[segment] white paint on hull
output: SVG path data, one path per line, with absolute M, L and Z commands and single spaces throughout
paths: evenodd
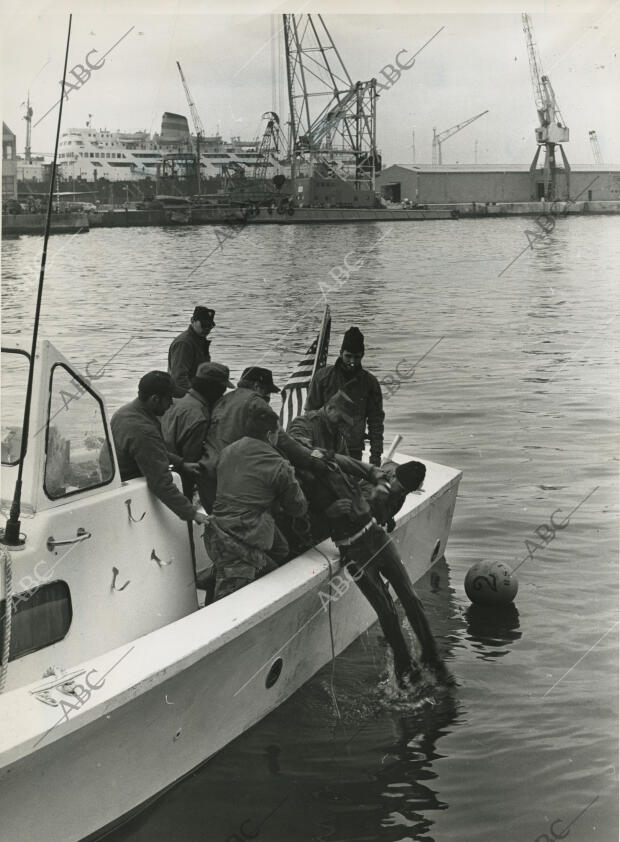
M 319 546 L 327 558 L 314 549 L 275 572 L 223 600 L 80 665 L 98 671 L 92 682 L 109 670 L 104 683 L 79 709 L 66 715 L 41 703 L 34 694 L 45 682 L 16 689 L 0 697 L 0 720 L 5 724 L 0 736 L 0 839 L 21 842 L 44 838 L 50 842 L 73 842 L 94 833 L 151 798 L 200 764 L 283 702 L 331 659 L 329 619 L 318 592 L 330 593 L 329 577 L 340 570 L 338 555 L 330 541 Z M 460 472 L 428 462 L 424 494 L 410 496 L 400 514 L 394 538 L 412 578 L 416 581 L 445 550 L 453 514 Z M 331 606 L 335 652 L 340 653 L 377 618 L 354 584 Z M 265 688 L 265 677 L 277 657 L 283 660 L 282 674 L 273 687 Z

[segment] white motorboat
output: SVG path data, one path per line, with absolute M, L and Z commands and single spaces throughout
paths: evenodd
M 272 711 L 376 620 L 375 614 L 342 567 L 335 546 L 328 540 L 263 578 L 220 601 L 201 608 L 195 576 L 210 565 L 196 524 L 191 545 L 188 527 L 149 493 L 144 478 L 121 482 L 103 396 L 48 341 L 42 341 L 35 360 L 28 450 L 24 461 L 21 512 L 22 543 L 17 546 L 0 545 L 0 637 L 5 686 L 0 695 L 0 839 L 9 842 L 68 842 L 96 836 L 132 814 Z M 427 468 L 424 489 L 409 496 L 398 516 L 393 539 L 414 582 L 445 553 L 461 472 L 424 460 Z M 2 505 L 5 515 L 12 499 L 19 457 L 20 428 L 3 428 Z M 27 368 L 29 353 L 17 346 L 3 352 L 7 369 Z M 23 400 L 24 387 L 12 389 L 6 381 L 6 412 Z M 396 462 L 411 458 L 396 454 Z

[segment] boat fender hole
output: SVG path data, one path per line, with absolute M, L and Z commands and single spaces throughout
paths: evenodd
M 280 676 L 283 666 L 283 662 L 281 658 L 277 658 L 274 662 L 270 668 L 265 681 L 265 685 L 268 689 L 275 685 Z
M 175 734 L 173 740 L 175 742 L 181 737 L 182 733 L 182 729 L 179 729 Z
M 430 563 L 432 564 L 435 562 L 439 555 L 441 543 L 440 540 L 437 540 L 433 551 L 431 556 Z

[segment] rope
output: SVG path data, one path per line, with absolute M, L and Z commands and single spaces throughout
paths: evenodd
M 8 667 L 11 637 L 12 619 L 12 566 L 10 553 L 5 549 L 0 552 L 0 558 L 3 562 L 5 586 L 5 606 L 4 615 L 2 619 L 4 627 L 3 644 L 0 662 L 0 694 L 4 689 Z
M 342 718 L 336 696 L 334 683 L 335 681 L 335 662 L 336 656 L 335 651 L 333 631 L 332 612 L 332 600 L 330 599 L 328 603 L 328 613 L 330 634 L 331 654 L 330 692 L 335 713 L 340 721 Z M 334 574 L 331 559 L 321 550 L 315 546 L 314 549 L 318 551 L 326 560 L 328 564 L 330 573 L 330 584 Z

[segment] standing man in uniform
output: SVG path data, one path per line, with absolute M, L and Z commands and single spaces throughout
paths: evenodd
M 214 318 L 215 310 L 202 306 L 197 306 L 194 311 L 188 328 L 173 340 L 170 346 L 168 356 L 168 370 L 174 381 L 177 388 L 184 394 L 191 388 L 191 378 L 195 376 L 198 366 L 202 363 L 210 361 L 210 341 L 206 338 L 215 325 Z
M 200 467 L 195 463 L 187 462 L 179 456 L 169 452 L 161 432 L 160 419 L 171 405 L 175 393 L 173 381 L 168 373 L 159 371 L 151 371 L 142 377 L 139 383 L 137 398 L 121 407 L 111 418 L 111 428 L 122 481 L 144 476 L 150 491 L 182 520 L 203 523 L 209 522 L 207 516 L 200 512 L 175 485 L 169 468 L 170 464 L 182 473 L 197 474 Z
M 277 450 L 279 427 L 277 414 L 264 402 L 256 402 L 249 407 L 245 425 L 246 435 L 224 448 L 219 458 L 218 467 L 217 494 L 211 519 L 205 531 L 205 547 L 216 568 L 215 600 L 219 599 L 241 588 L 274 569 L 286 560 L 289 552 L 288 543 L 276 524 L 273 514 L 282 513 L 290 517 L 304 516 L 307 510 L 307 502 L 295 477 L 292 466 Z
M 365 352 L 363 335 L 357 327 L 351 326 L 345 333 L 341 348 L 340 355 L 335 364 L 318 370 L 314 376 L 306 404 L 306 410 L 317 410 L 326 404 L 330 397 L 341 389 L 355 403 L 354 422 L 346 436 L 350 456 L 361 461 L 367 425 L 370 442 L 370 464 L 380 467 L 383 450 L 384 414 L 381 387 L 376 377 L 362 367 L 361 362 Z

